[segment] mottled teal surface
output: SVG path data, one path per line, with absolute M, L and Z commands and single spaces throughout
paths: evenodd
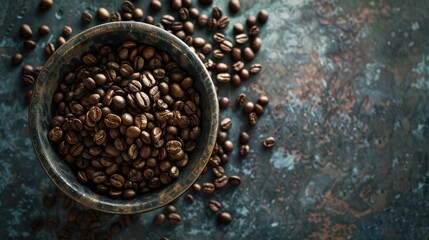
M 251 130 L 250 154 L 245 159 L 239 159 L 235 149 L 226 168 L 226 175 L 241 175 L 243 182 L 237 189 L 226 188 L 210 196 L 195 194 L 196 202 L 191 205 L 180 199 L 175 204 L 184 220 L 176 227 L 151 225 L 154 212 L 141 215 L 139 220 L 114 239 L 157 239 L 165 235 L 172 239 L 300 239 L 304 238 L 395 239 L 427 239 L 429 235 L 429 103 L 429 6 L 426 1 L 383 1 L 321 0 L 243 1 L 241 13 L 232 17 L 232 23 L 241 21 L 265 7 L 270 13 L 270 19 L 260 32 L 264 44 L 255 61 L 264 65 L 259 76 L 248 80 L 238 89 L 222 86 L 219 95 L 234 98 L 243 90 L 254 101 L 260 93 L 266 93 L 272 99 L 267 110 Z M 76 32 L 85 28 L 80 22 L 80 13 L 86 9 L 95 11 L 102 1 L 57 1 L 53 8 L 43 14 L 37 11 L 37 1 L 3 1 L 0 10 L 0 50 L 1 56 L 0 117 L 0 238 L 5 239 L 19 236 L 39 238 L 54 238 L 55 232 L 44 227 L 41 232 L 33 233 L 28 225 L 35 216 L 60 216 L 64 225 L 66 212 L 60 203 L 48 211 L 41 202 L 44 194 L 53 191 L 53 186 L 35 158 L 28 135 L 27 110 L 24 99 L 25 91 L 20 82 L 20 68 L 11 68 L 9 61 L 14 52 L 21 49 L 22 41 L 17 35 L 18 26 L 27 21 L 34 29 L 40 24 L 45 23 L 51 25 L 52 33 L 38 40 L 38 47 L 55 40 L 65 24 L 73 26 Z M 226 227 L 216 225 L 215 216 L 205 207 L 209 199 L 221 200 L 224 210 L 231 212 L 235 220 Z M 238 121 L 243 118 L 239 109 L 233 107 L 221 113 L 221 117 L 232 117 L 235 126 L 230 131 L 230 137 L 237 144 L 239 131 L 248 127 Z M 36 65 L 43 63 L 44 52 L 39 48 L 30 53 L 24 62 Z M 264 150 L 259 141 L 269 135 L 277 136 L 278 142 L 272 150 Z M 110 11 L 117 8 L 121 0 L 102 4 Z M 147 13 L 147 1 L 135 1 Z M 226 0 L 213 3 L 226 9 Z M 102 218 L 107 224 L 119 218 Z M 206 31 L 196 35 L 210 36 Z M 225 31 L 231 32 L 231 24 Z M 203 10 L 207 14 L 210 8 Z

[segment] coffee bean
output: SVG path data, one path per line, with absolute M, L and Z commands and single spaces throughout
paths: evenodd
M 233 13 L 238 13 L 236 12 L 240 11 L 240 1 L 238 0 L 229 0 L 228 4 L 229 10 Z
M 32 75 L 26 74 L 24 74 L 21 79 L 22 79 L 23 83 L 30 86 L 33 85 L 34 85 L 35 81 L 35 79 Z
M 192 22 L 188 21 L 187 20 L 184 24 L 184 30 L 186 34 L 191 35 L 194 33 L 195 29 L 194 24 Z
M 260 24 L 263 24 L 267 22 L 269 17 L 268 11 L 264 9 L 264 10 L 259 11 L 259 13 L 257 15 L 257 19 Z
M 53 0 L 41 0 L 39 3 L 39 9 L 41 10 L 45 10 L 49 8 L 53 5 Z
M 121 15 L 120 13 L 115 11 L 116 12 L 112 12 L 111 17 L 111 21 L 113 22 L 117 21 L 121 21 L 122 19 Z
M 264 139 L 263 140 L 263 145 L 267 148 L 271 148 L 275 145 L 276 141 L 277 140 L 273 137 L 268 137 Z
M 245 47 L 247 48 L 244 48 L 242 53 L 243 55 L 243 59 L 246 61 L 253 61 L 255 57 L 254 53 L 250 47 Z
M 208 26 L 208 31 L 211 32 L 213 32 L 217 30 L 218 26 L 218 22 L 215 18 L 211 18 L 211 20 L 210 18 L 207 24 Z
M 39 25 L 38 31 L 40 36 L 44 36 L 48 34 L 50 32 L 50 28 L 46 25 L 41 25 L 40 27 Z
M 254 112 L 259 116 L 263 114 L 264 112 L 264 108 L 263 106 L 259 104 L 255 104 L 254 107 Z
M 187 20 L 189 17 L 189 10 L 186 8 L 183 7 L 179 9 L 179 18 L 182 20 Z
M 12 65 L 15 66 L 21 63 L 23 58 L 22 54 L 20 53 L 15 53 L 12 58 L 11 61 Z
M 250 36 L 255 37 L 259 34 L 260 30 L 260 28 L 256 26 L 252 26 L 249 30 L 249 32 L 248 30 Z
M 225 187 L 228 182 L 228 177 L 224 175 L 220 177 L 215 179 L 214 184 L 217 189 Z
M 165 219 L 165 215 L 163 213 L 159 213 L 155 215 L 154 219 L 154 223 L 157 225 L 162 225 L 164 223 Z
M 107 9 L 102 7 L 98 8 L 98 9 L 96 13 L 96 16 L 101 20 L 103 21 L 108 19 L 110 15 Z
M 165 208 L 168 214 L 169 213 L 176 213 L 177 211 L 176 207 L 173 205 L 169 205 L 165 207 Z
M 255 74 L 260 72 L 262 67 L 260 63 L 259 65 L 258 63 L 256 64 L 252 64 L 250 68 L 250 72 L 251 74 Z
M 244 68 L 240 70 L 239 75 L 242 80 L 247 80 L 250 76 L 250 74 L 248 70 Z
M 27 24 L 22 24 L 20 28 L 20 34 L 22 37 L 27 39 L 32 37 L 33 34 L 32 31 L 31 27 Z
M 237 23 L 233 25 L 233 32 L 236 34 L 240 34 L 244 32 L 244 27 L 241 23 Z
M 165 25 L 170 25 L 174 22 L 175 18 L 171 15 L 164 15 L 161 20 L 161 23 Z
M 236 105 L 241 106 L 243 106 L 245 103 L 247 98 L 246 94 L 242 93 L 236 98 L 235 104 L 236 102 Z
M 221 49 L 226 52 L 231 52 L 233 48 L 233 44 L 229 41 L 227 40 L 223 40 L 225 41 L 221 42 L 219 46 L 220 48 Z
M 241 145 L 239 150 L 240 156 L 246 156 L 248 153 L 250 149 L 249 145 Z
M 142 9 L 140 8 L 135 8 L 134 10 L 133 8 L 132 15 L 133 20 L 138 21 L 139 21 L 144 17 L 144 13 Z
M 216 19 L 220 19 L 222 17 L 223 13 L 221 8 L 216 6 L 217 7 L 212 8 L 212 17 Z
M 246 102 L 243 107 L 243 113 L 248 114 L 249 114 L 254 111 L 254 103 L 250 102 Z
M 32 49 L 36 48 L 36 42 L 35 42 L 31 40 L 26 40 L 23 42 L 24 48 L 32 50 Z
M 255 125 L 257 122 L 257 116 L 255 112 L 251 112 L 248 116 L 248 123 L 251 125 Z
M 121 195 L 126 199 L 130 199 L 135 197 L 136 195 L 136 194 L 135 190 L 129 188 L 129 189 L 124 190 L 123 194 Z
M 206 55 L 210 54 L 212 50 L 212 45 L 210 43 L 206 43 L 202 46 L 201 50 L 201 54 L 202 53 Z
M 208 206 L 211 211 L 215 213 L 219 212 L 222 206 L 221 203 L 215 200 L 211 200 L 208 202 Z
M 220 83 L 226 83 L 230 82 L 231 78 L 230 74 L 228 73 L 219 73 L 218 75 L 217 73 L 216 80 Z
M 213 2 L 213 0 L 198 0 L 199 3 L 203 5 L 211 5 Z
M 218 28 L 224 28 L 229 25 L 230 21 L 230 19 L 226 16 L 222 16 L 217 22 Z
M 238 48 L 234 47 L 231 51 L 230 53 L 231 59 L 234 62 L 240 61 L 241 60 L 242 52 L 240 48 Z
M 220 43 L 224 41 L 225 39 L 225 35 L 221 33 L 217 32 L 219 33 L 215 33 L 213 36 L 213 38 L 216 42 Z
M 175 213 L 172 213 L 168 214 L 168 223 L 171 225 L 176 225 L 180 223 L 181 221 L 181 216 L 179 214 Z
M 24 66 L 23 64 L 22 71 L 24 74 L 29 74 L 29 75 L 33 74 L 34 69 L 33 66 L 29 65 L 30 64 L 25 64 Z
M 224 152 L 228 153 L 232 152 L 233 148 L 234 148 L 234 144 L 229 140 L 228 140 L 224 142 L 222 146 L 222 147 L 224 151 Z
M 232 176 L 231 176 L 228 181 L 230 185 L 235 186 L 237 186 L 241 184 L 241 178 L 238 176 L 234 176 L 236 175 Z
M 205 39 L 204 39 L 200 37 L 197 37 L 193 39 L 193 43 L 194 47 L 199 48 L 203 46 L 206 42 Z
M 209 20 L 208 16 L 204 14 L 200 14 L 198 17 L 197 22 L 197 26 L 200 27 L 204 27 L 208 25 Z
M 84 11 L 83 13 L 82 11 L 81 18 L 82 22 L 86 23 L 90 23 L 91 22 L 93 18 L 92 15 L 89 11 Z
M 198 18 L 199 14 L 199 10 L 196 8 L 193 8 L 189 9 L 189 16 L 194 19 Z
M 225 97 L 221 97 L 219 100 L 219 107 L 222 109 L 226 109 L 228 107 L 229 103 L 229 98 Z
M 241 61 L 236 61 L 238 62 L 234 62 L 232 65 L 232 69 L 237 72 L 238 72 L 244 68 L 244 63 Z
M 66 43 L 66 41 L 64 37 L 60 36 L 57 38 L 57 43 L 58 47 L 59 47 Z
M 212 183 L 204 183 L 202 186 L 201 191 L 207 194 L 209 194 L 213 193 L 215 189 L 215 185 Z
M 123 12 L 127 13 L 131 13 L 134 8 L 135 8 L 134 4 L 130 1 L 127 0 L 123 2 L 121 6 L 123 11 Z
M 213 52 L 213 57 L 219 59 L 223 58 L 224 56 L 224 55 L 223 51 L 219 49 L 215 49 Z M 215 67 L 217 65 L 216 63 Z
M 222 120 L 220 124 L 221 125 L 221 129 L 225 131 L 229 130 L 232 126 L 232 120 L 230 118 L 226 118 Z
M 181 7 L 182 9 L 182 0 L 170 0 L 170 6 L 173 11 L 178 11 Z
M 115 187 L 117 188 L 121 188 L 124 184 L 125 180 L 123 176 L 118 174 L 113 174 L 110 179 L 110 184 Z
M 217 219 L 218 223 L 225 224 L 230 224 L 232 221 L 232 217 L 229 213 L 225 212 L 223 212 L 219 214 Z
M 49 56 L 53 54 L 55 51 L 55 46 L 51 43 L 49 43 L 45 45 L 44 49 L 46 54 L 50 55 Z
M 260 49 L 262 45 L 262 40 L 260 38 L 256 37 L 256 39 L 255 37 L 251 43 L 251 44 L 250 48 L 255 52 L 258 52 Z
M 223 73 L 228 72 L 228 65 L 227 65 L 224 63 L 217 63 L 215 66 L 215 70 L 219 73 Z
M 257 103 L 263 106 L 266 106 L 269 102 L 269 100 L 267 96 L 263 95 L 262 96 L 261 95 L 257 101 Z
M 246 24 L 248 28 L 249 29 L 256 24 L 257 20 L 255 16 L 249 16 L 246 20 Z
M 202 189 L 201 185 L 197 183 L 195 183 L 192 185 L 192 189 L 196 192 L 200 192 Z
M 246 34 L 242 33 L 243 34 L 239 34 L 235 36 L 235 39 L 236 43 L 241 44 L 247 43 L 246 42 L 250 39 L 249 38 Z
M 163 6 L 161 1 L 159 0 L 151 0 L 150 2 L 150 6 L 152 10 L 158 11 L 161 10 Z

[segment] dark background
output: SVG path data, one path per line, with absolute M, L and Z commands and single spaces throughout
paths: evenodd
M 208 196 L 191 192 L 196 198 L 195 204 L 187 204 L 182 197 L 175 204 L 184 221 L 178 226 L 153 226 L 152 217 L 163 209 L 143 214 L 119 235 L 111 236 L 116 239 L 158 239 L 164 236 L 174 239 L 323 239 L 429 239 L 428 163 L 429 113 L 428 97 L 429 85 L 429 9 L 426 1 L 382 1 L 273 0 L 269 1 L 241 1 L 241 12 L 230 17 L 232 22 L 225 32 L 230 37 L 233 22 L 244 22 L 247 16 L 254 15 L 261 9 L 268 9 L 271 18 L 260 30 L 263 46 L 255 61 L 263 65 L 262 72 L 244 83 L 241 87 L 221 86 L 219 96 L 229 96 L 232 100 L 243 91 L 254 101 L 262 94 L 267 94 L 271 101 L 265 113 L 249 131 L 252 137 L 250 145 L 251 151 L 246 158 L 239 158 L 235 149 L 226 168 L 226 175 L 240 175 L 243 183 L 237 188 L 228 187 Z M 72 26 L 75 33 L 100 23 L 96 18 L 90 25 L 81 24 L 80 15 L 83 10 L 90 10 L 93 14 L 101 5 L 111 12 L 118 9 L 122 1 L 55 1 L 53 7 L 43 13 L 38 10 L 38 1 L 2 1 L 0 10 L 0 239 L 9 239 L 18 237 L 44 239 L 55 238 L 56 231 L 45 227 L 36 232 L 31 230 L 31 222 L 36 218 L 59 217 L 62 226 L 66 225 L 68 211 L 64 209 L 62 198 L 52 209 L 47 209 L 41 201 L 47 193 L 55 193 L 54 187 L 35 158 L 28 134 L 26 96 L 27 89 L 21 82 L 21 66 L 13 68 L 10 63 L 11 56 L 17 51 L 25 53 L 24 63 L 36 66 L 43 64 L 45 57 L 43 46 L 50 41 L 55 42 L 65 24 Z M 229 136 L 237 146 L 239 131 L 248 129 L 240 109 L 231 106 L 220 115 L 235 120 Z M 216 216 L 206 208 L 209 199 L 220 200 L 224 209 L 233 215 L 233 222 L 226 226 L 216 225 Z M 23 49 L 18 30 L 22 23 L 30 24 L 39 47 L 30 52 Z M 264 150 L 260 141 L 271 134 L 279 140 L 273 149 Z M 104 231 L 108 232 L 109 224 L 125 218 L 116 216 L 100 216 Z M 213 6 L 220 6 L 227 13 L 227 1 L 215 1 L 211 7 L 198 6 L 201 12 L 208 14 Z M 50 25 L 51 33 L 47 36 L 38 38 L 37 27 L 42 24 Z M 148 1 L 138 0 L 134 3 L 148 15 Z M 212 35 L 205 30 L 194 34 L 208 37 Z M 163 11 L 168 11 L 168 4 L 164 1 Z M 154 17 L 158 23 L 162 12 Z

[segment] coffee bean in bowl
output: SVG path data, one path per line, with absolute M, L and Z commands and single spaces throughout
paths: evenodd
M 195 54 L 179 39 L 159 28 L 142 23 L 128 22 L 115 22 L 97 26 L 75 36 L 54 52 L 45 65 L 35 85 L 29 111 L 30 133 L 36 154 L 47 174 L 61 190 L 77 201 L 91 208 L 112 213 L 134 213 L 147 211 L 164 205 L 174 200 L 190 187 L 206 166 L 214 146 L 218 123 L 218 104 L 214 87 L 204 66 Z

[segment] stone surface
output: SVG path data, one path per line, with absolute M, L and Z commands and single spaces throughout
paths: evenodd
M 428 237 L 429 221 L 428 179 L 429 175 L 429 94 L 428 4 L 424 1 L 402 1 L 304 0 L 266 1 L 241 1 L 241 12 L 233 16 L 225 32 L 229 34 L 235 21 L 244 22 L 247 16 L 254 15 L 263 7 L 269 11 L 270 19 L 261 29 L 260 36 L 263 40 L 263 45 L 255 60 L 264 66 L 260 74 L 248 80 L 239 89 L 222 87 L 219 95 L 234 99 L 243 90 L 250 99 L 256 100 L 261 92 L 266 94 L 272 99 L 263 116 L 258 118 L 258 124 L 249 130 L 251 136 L 250 151 L 245 159 L 240 159 L 236 150 L 232 153 L 230 162 L 225 169 L 227 175 L 240 175 L 242 182 L 238 188 L 225 188 L 208 197 L 201 194 L 195 195 L 195 201 L 191 206 L 181 198 L 175 204 L 183 220 L 176 227 L 152 227 L 153 216 L 163 210 L 146 213 L 113 239 L 158 239 L 165 236 L 174 239 L 289 239 L 341 237 L 355 239 L 424 239 Z M 35 158 L 28 133 L 25 88 L 20 84 L 21 68 L 11 68 L 10 59 L 16 51 L 23 51 L 22 40 L 17 34 L 21 23 L 30 23 L 34 33 L 39 25 L 48 24 L 52 31 L 46 36 L 40 38 L 35 34 L 39 46 L 31 54 L 24 51 L 24 64 L 42 65 L 45 56 L 42 48 L 47 42 L 56 40 L 64 25 L 73 26 L 75 33 L 99 23 L 97 19 L 88 25 L 82 25 L 79 14 L 86 9 L 94 12 L 102 5 L 110 11 L 118 9 L 120 1 L 56 1 L 52 7 L 44 12 L 37 10 L 38 1 L 3 1 L 0 10 L 0 115 L 0 238 L 7 239 L 16 237 L 53 238 L 56 232 L 43 227 L 39 232 L 31 232 L 30 223 L 36 217 L 58 216 L 65 222 L 67 211 L 59 204 L 47 211 L 42 202 L 44 194 L 53 192 L 53 186 Z M 213 198 L 222 201 L 222 208 L 233 216 L 233 222 L 226 226 L 218 226 L 214 215 L 206 208 L 206 203 Z M 234 120 L 234 127 L 228 131 L 234 143 L 238 142 L 239 132 L 247 128 L 241 121 L 241 110 L 231 107 L 221 113 L 221 118 L 229 117 Z M 269 135 L 275 135 L 278 141 L 273 149 L 264 149 L 260 141 Z M 147 14 L 146 1 L 134 1 Z M 227 1 L 215 1 L 214 5 L 227 9 Z M 209 14 L 210 8 L 203 8 L 200 12 Z M 111 222 L 113 218 L 107 218 L 102 221 Z M 162 14 L 156 16 L 157 23 Z

